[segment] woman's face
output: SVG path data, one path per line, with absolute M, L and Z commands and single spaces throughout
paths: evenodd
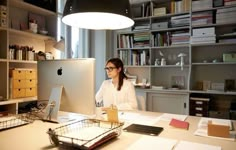
M 120 68 L 116 68 L 116 66 L 110 62 L 108 62 L 105 68 L 106 72 L 108 77 L 114 79 L 114 78 L 118 78 L 119 77 L 119 73 L 121 69 Z

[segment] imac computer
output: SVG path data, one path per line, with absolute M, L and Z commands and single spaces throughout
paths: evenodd
M 51 60 L 39 61 L 37 65 L 38 73 L 38 100 L 41 101 L 48 100 L 48 105 L 46 109 L 46 116 L 49 115 L 51 116 L 44 119 L 55 120 L 57 119 L 57 114 L 59 110 L 61 111 L 70 112 L 88 115 L 93 115 L 95 112 L 95 59 L 91 58 L 86 58 L 82 59 L 77 59 L 55 60 Z

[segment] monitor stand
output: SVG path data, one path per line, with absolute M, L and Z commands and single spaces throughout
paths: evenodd
M 59 123 L 58 118 L 58 112 L 60 107 L 60 103 L 61 99 L 63 86 L 57 86 L 52 88 L 48 104 L 47 105 L 43 118 L 43 122 L 44 121 L 55 123 Z

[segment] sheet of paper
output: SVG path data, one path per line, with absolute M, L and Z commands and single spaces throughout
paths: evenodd
M 172 118 L 175 119 L 183 121 L 185 121 L 185 120 L 187 117 L 187 115 L 174 114 L 164 113 L 164 114 L 160 116 L 160 120 L 165 121 L 166 121 L 170 122 Z
M 220 146 L 216 146 L 205 144 L 196 143 L 192 142 L 184 141 L 180 141 L 176 146 L 174 149 L 175 150 L 190 150 L 188 149 L 195 150 L 221 150 L 221 147 Z
M 132 123 L 147 125 L 151 125 L 155 124 L 158 120 L 159 117 L 155 116 L 149 116 L 141 115 L 137 113 L 127 112 L 119 112 L 119 120 L 122 121 Z
M 159 150 L 157 149 L 164 150 L 172 150 L 175 145 L 177 142 L 177 140 L 176 140 L 165 138 L 150 136 L 144 136 L 142 137 L 134 143 L 127 148 L 127 150 L 149 150 L 154 149 L 152 148 Z

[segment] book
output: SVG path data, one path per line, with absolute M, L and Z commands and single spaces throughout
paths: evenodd
M 174 127 L 188 130 L 189 126 L 189 122 L 179 120 L 172 118 L 169 124 L 169 125 Z

